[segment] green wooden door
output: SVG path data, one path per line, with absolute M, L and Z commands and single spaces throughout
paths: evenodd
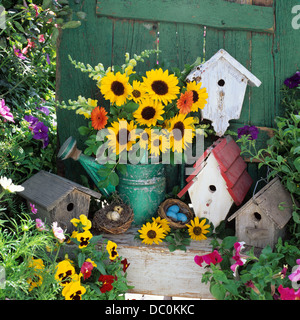
M 248 124 L 264 127 L 274 127 L 274 117 L 280 113 L 280 89 L 284 80 L 300 68 L 300 55 L 299 48 L 300 30 L 293 29 L 291 23 L 293 18 L 292 9 L 300 1 L 296 0 L 229 0 L 108 0 L 85 1 L 69 0 L 70 4 L 75 11 L 83 11 L 87 13 L 87 18 L 78 29 L 64 29 L 59 37 L 57 64 L 57 99 L 61 100 L 76 99 L 80 95 L 104 102 L 94 81 L 73 66 L 68 59 L 69 53 L 73 59 L 95 66 L 101 61 L 105 67 L 112 65 L 123 64 L 125 51 L 132 55 L 146 49 L 160 48 L 161 52 L 157 58 L 153 56 L 145 66 L 150 69 L 156 62 L 156 58 L 166 66 L 175 66 L 183 69 L 185 63 L 192 64 L 199 55 L 207 60 L 222 47 L 227 51 L 263 82 L 259 88 L 247 88 L 240 120 L 231 121 L 230 129 L 236 131 L 238 127 Z M 84 117 L 67 110 L 57 110 L 59 139 L 62 144 L 71 134 L 77 139 L 79 148 L 83 149 L 84 138 L 79 135 L 77 128 L 85 123 Z M 77 180 L 80 166 L 66 161 L 66 176 L 73 180 Z M 255 180 L 260 176 L 254 164 L 249 164 L 249 171 Z M 261 143 L 265 142 L 267 135 L 262 133 L 259 138 Z

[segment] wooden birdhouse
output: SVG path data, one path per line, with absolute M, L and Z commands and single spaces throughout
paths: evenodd
M 193 69 L 186 79 L 188 81 L 194 81 L 203 83 L 201 87 L 205 87 L 208 93 L 208 98 L 206 106 L 201 111 L 203 119 L 207 119 L 211 121 L 217 136 L 223 136 L 229 124 L 229 120 L 234 119 L 239 119 L 243 103 L 247 85 L 259 87 L 261 85 L 261 81 L 257 78 L 235 59 L 227 52 L 223 49 L 220 49 L 211 59 Z
M 236 212 L 228 218 L 228 221 L 235 219 L 236 231 L 236 235 L 239 241 L 245 241 L 247 245 L 259 248 L 263 248 L 267 245 L 271 245 L 272 249 L 277 242 L 279 237 L 284 237 L 285 231 L 285 227 L 292 215 L 293 202 L 292 201 L 291 196 L 285 189 L 278 178 L 276 178 L 271 181 L 257 193 L 243 206 Z
M 246 169 L 247 165 L 240 155 L 240 149 L 230 135 L 224 138 L 220 138 L 204 152 L 202 156 L 198 159 L 194 165 L 194 171 L 186 180 L 188 183 L 180 192 L 177 196 L 182 197 L 188 190 L 194 211 L 196 216 L 206 218 L 217 227 L 221 221 L 225 219 L 233 203 L 237 205 L 241 205 L 252 183 L 252 180 Z
M 49 173 L 45 171 L 40 171 L 22 184 L 24 191 L 18 193 L 27 200 L 28 204 L 30 203 L 34 204 L 37 209 L 36 217 L 41 219 L 49 225 L 56 221 L 57 221 L 59 226 L 64 229 L 67 233 L 71 233 L 74 229 L 73 225 L 70 223 L 70 219 L 77 218 L 82 214 L 88 215 L 91 196 L 100 199 L 102 194 L 91 190 L 76 183 L 54 174 Z

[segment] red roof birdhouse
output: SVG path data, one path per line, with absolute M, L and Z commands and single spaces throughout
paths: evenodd
M 219 139 L 211 145 L 195 163 L 193 173 L 185 180 L 189 183 L 179 192 L 178 196 L 182 197 L 188 190 L 194 211 L 196 216 L 206 218 L 217 227 L 221 221 L 225 219 L 233 203 L 237 205 L 241 205 L 248 191 L 252 184 L 252 180 L 246 169 L 247 166 L 240 154 L 240 149 L 231 136 Z

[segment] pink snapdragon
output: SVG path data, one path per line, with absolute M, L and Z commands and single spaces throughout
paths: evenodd
M 52 230 L 54 235 L 58 240 L 61 243 L 66 239 L 62 228 L 60 227 L 58 227 L 58 223 L 57 222 L 53 222 L 52 226 Z
M 3 99 L 1 99 L 0 106 L 0 115 L 5 119 L 9 121 L 14 122 L 13 114 L 10 112 L 10 108 L 9 107 L 5 105 L 5 100 Z
M 240 252 L 244 247 L 245 242 L 237 242 L 234 244 L 234 248 L 236 251 L 235 255 L 232 258 L 237 262 L 230 267 L 230 268 L 233 272 L 234 277 L 236 276 L 236 272 L 239 265 L 240 266 L 244 265 L 247 260 L 246 257 L 241 255 Z
M 221 256 L 217 250 L 214 250 L 212 253 L 200 256 L 196 255 L 194 258 L 194 262 L 200 266 L 201 268 L 203 262 L 207 263 L 209 266 L 211 263 L 215 265 L 223 260 Z

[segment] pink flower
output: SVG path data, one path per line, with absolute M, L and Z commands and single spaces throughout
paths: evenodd
M 31 212 L 34 214 L 38 213 L 37 212 L 37 209 L 34 204 L 30 203 Z
M 240 253 L 240 252 L 244 247 L 245 242 L 236 242 L 234 245 L 234 247 L 236 251 L 235 255 L 232 258 L 237 262 L 230 267 L 233 272 L 234 278 L 236 275 L 236 273 L 238 266 L 242 266 L 247 261 Z
M 5 105 L 5 100 L 3 99 L 1 99 L 0 108 L 0 115 L 5 118 L 5 119 L 9 121 L 14 122 L 13 115 L 10 111 L 10 108 L 9 107 Z
M 293 271 L 294 272 L 287 277 L 293 282 L 296 282 L 296 284 L 299 280 L 300 282 L 300 259 L 297 259 L 296 262 L 298 264 L 298 268 L 297 266 L 295 271 Z M 292 269 L 294 270 L 294 268 Z
M 80 271 L 83 275 L 84 279 L 85 280 L 91 276 L 91 272 L 93 269 L 94 268 L 92 263 L 87 261 L 83 263 Z
M 57 222 L 53 222 L 52 226 L 52 230 L 54 235 L 58 240 L 61 244 L 65 239 L 65 236 L 63 231 L 62 228 L 58 227 L 58 223 Z
M 37 5 L 33 4 L 32 5 L 34 8 L 36 12 L 36 16 L 37 18 L 39 14 L 38 9 L 39 9 Z
M 22 54 L 27 55 L 29 49 L 33 48 L 35 47 L 35 43 L 29 39 L 27 39 L 28 44 L 27 45 L 26 47 L 22 49 Z
M 13 46 L 14 52 L 15 55 L 19 58 L 23 60 L 27 59 L 26 58 L 20 51 L 20 50 L 15 48 L 15 46 Z
M 45 41 L 44 34 L 40 34 L 38 37 L 38 41 L 41 43 L 44 43 Z
M 281 300 L 300 300 L 300 288 L 299 290 L 295 292 L 294 289 L 290 288 L 283 288 L 283 287 L 281 284 L 278 288 L 278 293 L 279 291 Z
M 218 252 L 219 251 L 215 250 L 211 253 L 206 255 L 198 256 L 197 254 L 194 258 L 195 263 L 202 267 L 202 263 L 204 262 L 208 264 L 209 266 L 212 262 L 215 265 L 223 260 L 221 256 Z
M 38 231 L 47 231 L 47 227 L 46 229 L 44 222 L 40 219 L 37 218 L 35 221 L 36 221 L 36 227 Z

